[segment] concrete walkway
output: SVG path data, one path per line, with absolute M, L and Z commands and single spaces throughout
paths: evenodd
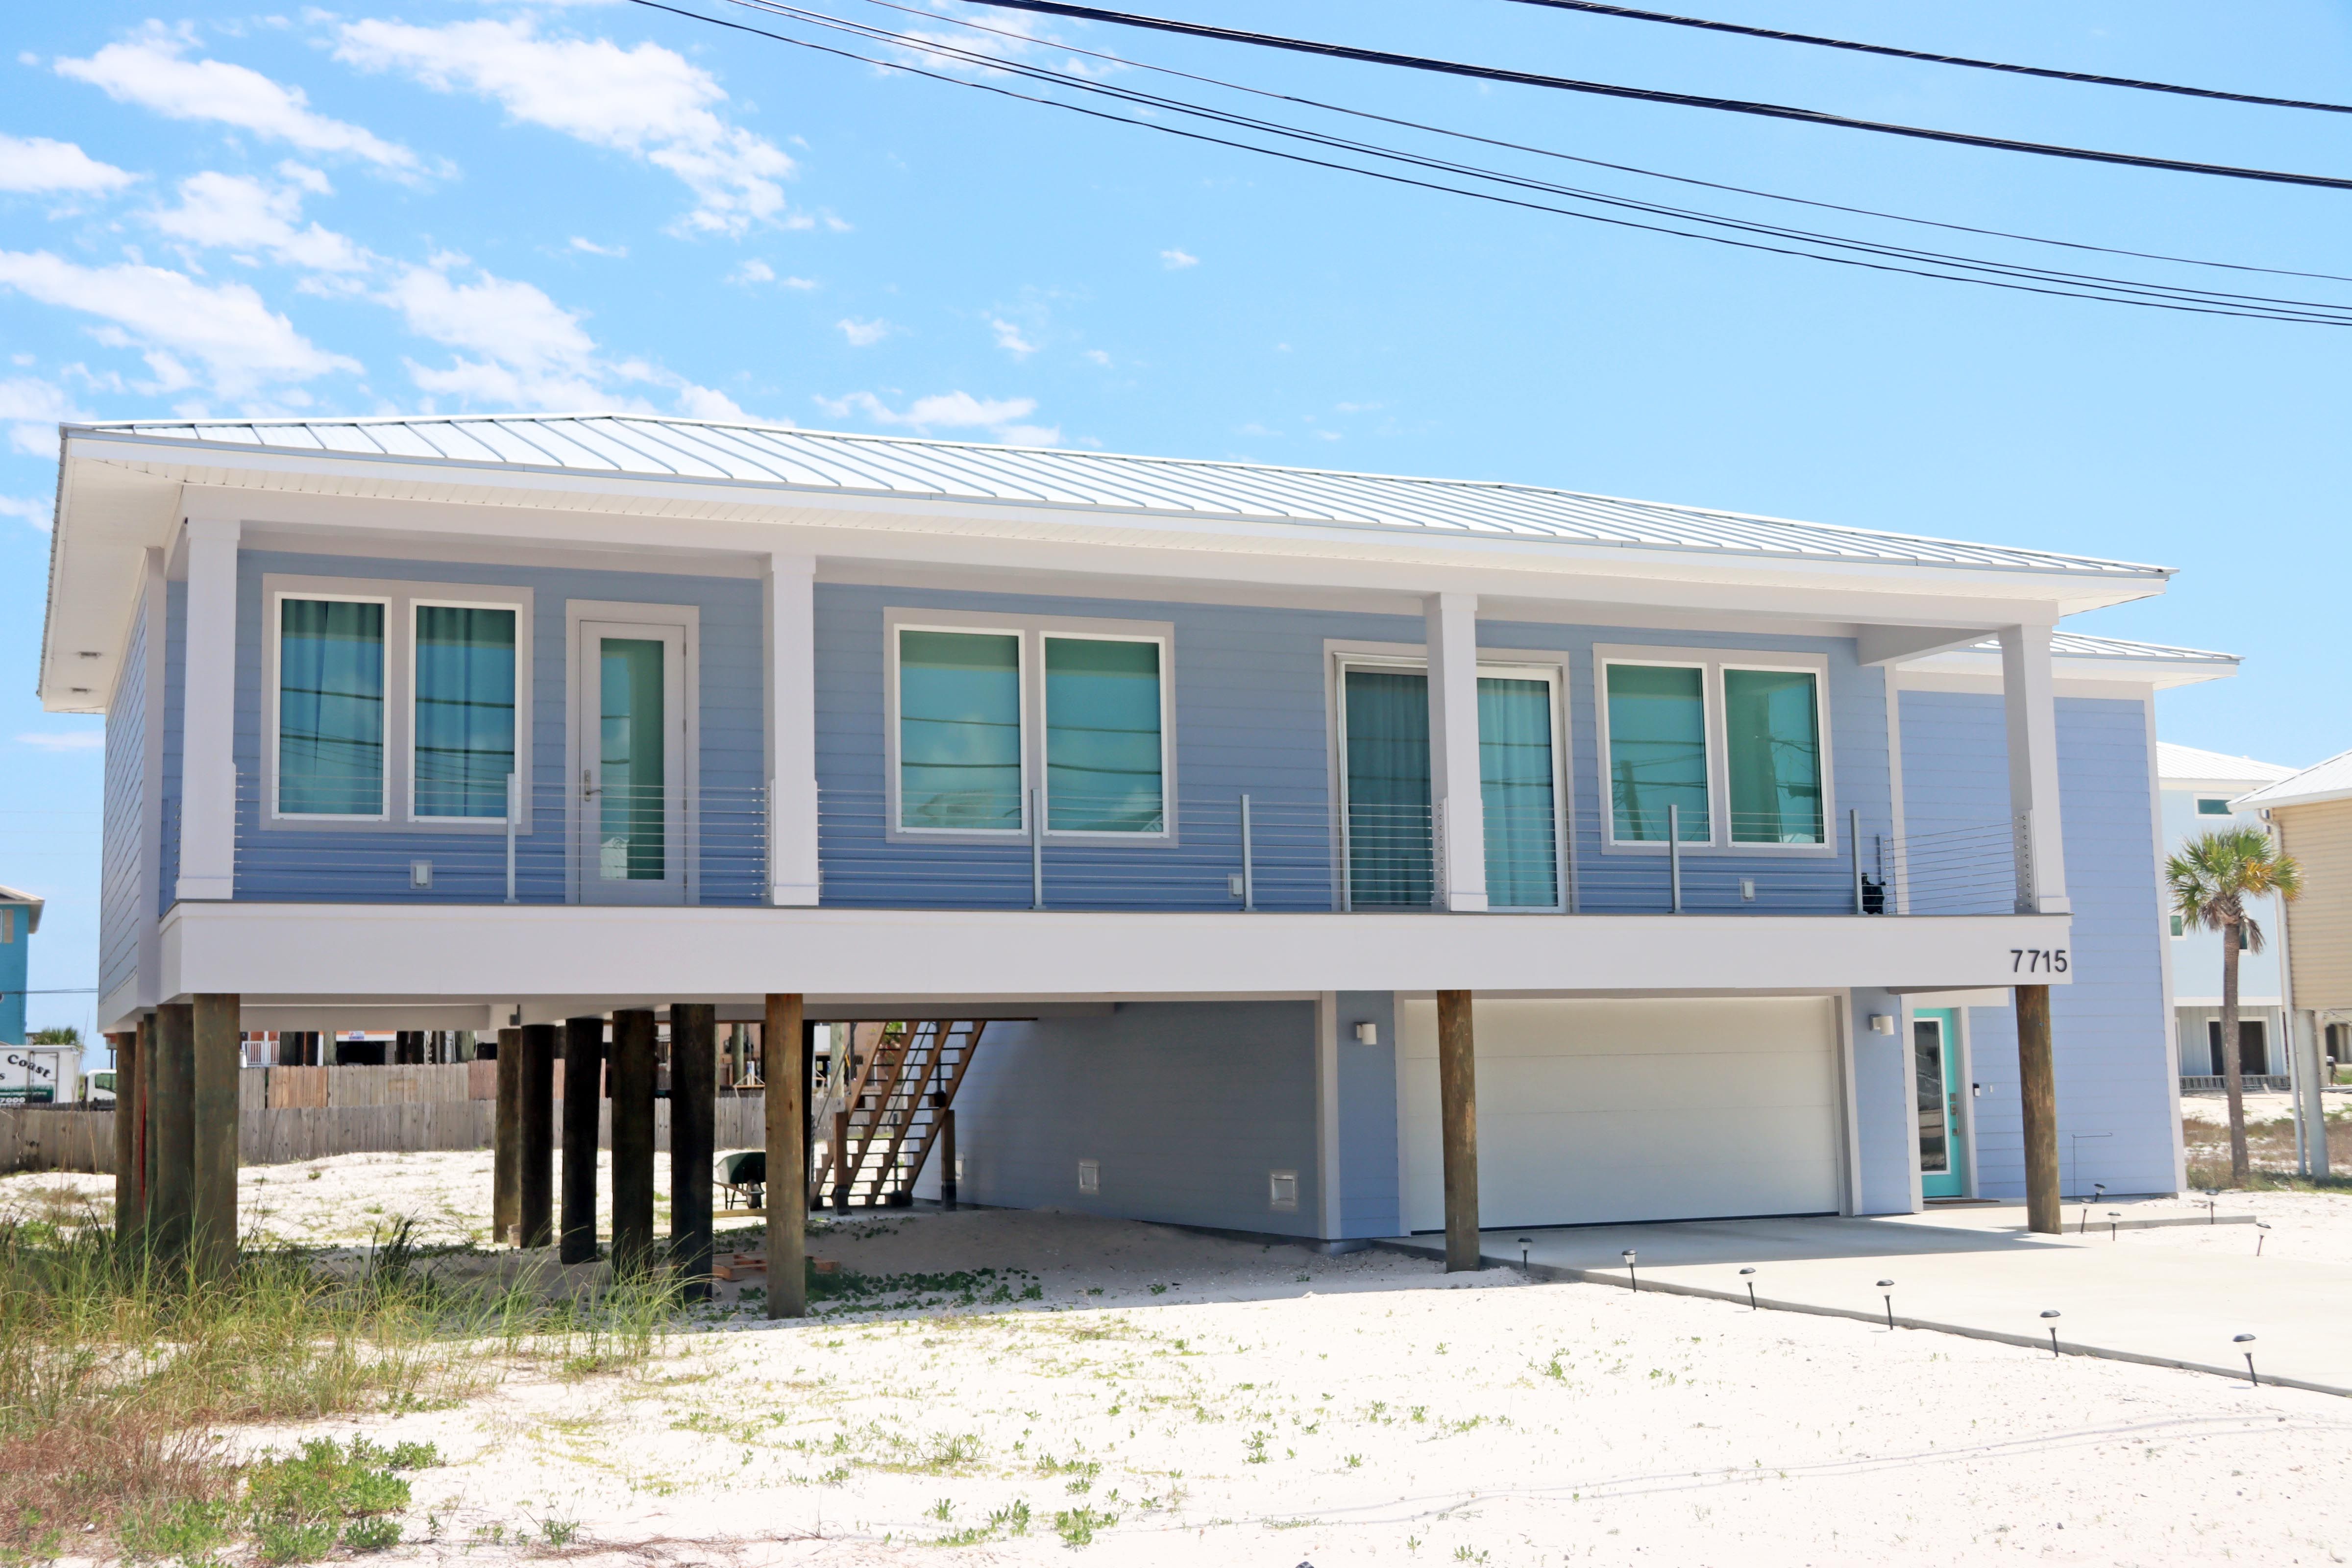
M 1530 1271 L 1540 1277 L 1627 1287 L 1623 1250 L 1634 1249 L 1640 1289 L 1719 1298 L 1746 1310 L 1750 1283 L 1763 1307 L 1885 1321 L 1885 1297 L 1891 1294 L 1895 1325 L 2046 1348 L 2053 1321 L 2062 1351 L 2244 1377 L 2243 1350 L 2252 1349 L 2262 1380 L 2352 1396 L 2352 1266 L 2255 1257 L 2252 1215 L 2220 1215 L 2221 1224 L 2245 1226 L 2242 1251 L 2116 1245 L 2097 1223 L 2086 1236 L 2029 1237 L 2020 1206 L 1989 1205 L 1886 1217 L 1727 1220 L 1483 1232 L 1482 1255 L 1490 1266 L 1520 1267 L 1524 1237 Z M 1379 1246 L 1442 1258 L 1443 1237 L 1421 1235 L 1380 1242 Z M 2177 1207 L 2165 1218 L 2139 1217 L 2137 1227 L 2181 1224 Z M 2135 1227 L 2130 1204 L 2105 1204 L 2095 1214 L 2122 1209 L 2125 1227 Z M 2240 1332 L 2257 1336 L 2250 1347 L 2232 1342 Z M 2075 1226 L 2079 1209 L 2070 1203 L 2065 1220 Z

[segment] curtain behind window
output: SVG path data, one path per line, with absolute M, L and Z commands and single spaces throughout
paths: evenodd
M 383 814 L 384 606 L 380 604 L 288 598 L 280 600 L 279 659 L 278 812 L 283 815 L 379 816 Z
M 1824 841 L 1815 676 L 1805 672 L 1726 668 L 1723 674 L 1732 837 L 1733 843 L 1811 844 Z
M 1045 658 L 1048 826 L 1053 831 L 1157 833 L 1164 830 L 1160 648 L 1154 642 L 1046 637 Z
M 515 763 L 517 612 L 512 609 L 420 605 L 415 608 L 415 814 L 420 816 L 503 818 L 506 807 L 506 779 Z
M 1015 635 L 907 630 L 899 632 L 899 826 L 909 828 L 1017 831 L 1024 827 L 1019 640 Z
M 1679 805 L 1679 834 L 1684 842 L 1710 840 L 1702 670 L 1698 668 L 1612 664 L 1606 667 L 1612 834 L 1618 842 L 1666 840 L 1669 805 Z
M 1481 677 L 1477 681 L 1482 799 L 1486 881 L 1491 908 L 1553 908 L 1559 905 L 1551 690 L 1546 681 Z
M 1430 907 L 1433 898 L 1427 678 L 1421 672 L 1351 669 L 1345 672 L 1349 848 L 1350 900 L 1355 907 Z

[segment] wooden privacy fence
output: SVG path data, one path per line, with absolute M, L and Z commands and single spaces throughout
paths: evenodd
M 342 1153 L 485 1150 L 492 1147 L 495 1110 L 494 1061 L 438 1066 L 252 1068 L 240 1075 L 239 1156 L 241 1164 L 260 1165 L 300 1162 Z M 0 1107 L 0 1172 L 58 1171 L 113 1174 L 113 1111 Z M 715 1107 L 717 1149 L 760 1149 L 765 1145 L 764 1096 L 751 1093 L 721 1095 Z M 671 1105 L 665 1098 L 655 1104 L 656 1148 L 667 1152 Z M 610 1107 L 600 1114 L 599 1146 L 610 1147 Z M 559 1104 L 562 1088 L 562 1063 L 557 1063 L 556 1087 Z

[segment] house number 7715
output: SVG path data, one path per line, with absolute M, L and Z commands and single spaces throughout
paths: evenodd
M 2068 949 L 2012 949 L 2012 973 L 2064 973 L 2069 970 Z

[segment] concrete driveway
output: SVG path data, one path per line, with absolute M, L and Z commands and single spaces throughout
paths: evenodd
M 2043 1348 L 2055 1323 L 2061 1350 L 2244 1377 L 2243 1351 L 2252 1350 L 2263 1380 L 2352 1396 L 2352 1266 L 2256 1256 L 2252 1215 L 2220 1215 L 2243 1247 L 2178 1248 L 2113 1240 L 2103 1226 L 2061 1237 L 2028 1236 L 2020 1207 L 2003 1205 L 1887 1217 L 1752 1219 L 1483 1232 L 1482 1255 L 1492 1265 L 1520 1267 L 1523 1250 L 1538 1275 L 1627 1287 L 1624 1250 L 1634 1250 L 1640 1289 L 1721 1298 L 1745 1310 L 1750 1283 L 1763 1307 L 1883 1321 L 1889 1294 L 1896 1327 L 1938 1331 Z M 1382 1242 L 1394 1249 L 1442 1258 L 1442 1237 L 1422 1235 Z M 2132 1205 L 2105 1204 L 2095 1213 L 2119 1208 L 2133 1226 Z M 2257 1336 L 2249 1346 L 2232 1342 L 2241 1332 Z

